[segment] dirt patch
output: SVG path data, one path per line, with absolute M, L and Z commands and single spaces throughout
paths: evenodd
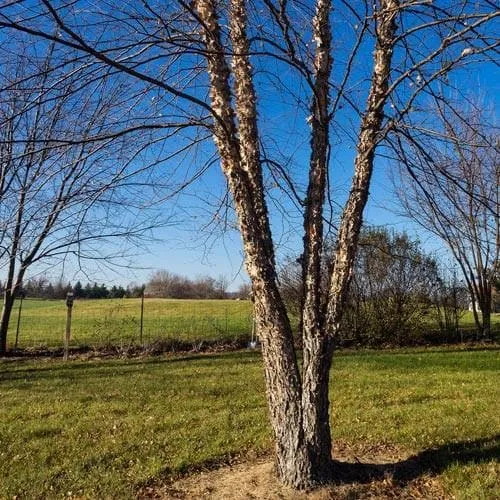
M 143 488 L 139 493 L 138 498 L 173 499 L 229 499 L 233 500 L 254 499 L 270 500 L 274 499 L 295 500 L 358 499 L 447 499 L 438 479 L 429 473 L 419 470 L 419 465 L 409 454 L 389 445 L 369 446 L 352 446 L 337 442 L 334 454 L 334 479 L 331 485 L 308 492 L 298 492 L 279 484 L 274 473 L 274 466 L 271 456 L 259 458 L 214 470 L 200 471 L 167 484 Z

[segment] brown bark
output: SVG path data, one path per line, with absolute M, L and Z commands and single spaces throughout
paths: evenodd
M 377 42 L 374 58 L 374 67 L 366 111 L 362 121 L 355 163 L 355 171 L 352 188 L 341 221 L 328 293 L 326 318 L 321 317 L 322 309 L 319 299 L 320 290 L 319 271 L 316 267 L 321 248 L 314 248 L 314 240 L 319 239 L 322 243 L 321 222 L 317 214 L 322 215 L 323 198 L 308 196 L 308 204 L 313 203 L 306 211 L 305 228 L 306 232 L 305 245 L 306 250 L 304 268 L 305 305 L 309 309 L 304 311 L 304 348 L 303 393 L 304 429 L 314 468 L 317 472 L 314 478 L 318 483 L 328 477 L 331 448 L 329 421 L 328 383 L 333 351 L 332 337 L 339 327 L 347 296 L 362 219 L 363 211 L 367 201 L 375 150 L 383 119 L 383 109 L 386 101 L 393 46 L 396 30 L 394 19 L 398 12 L 399 6 L 396 0 L 383 1 L 376 16 Z M 316 179 L 312 178 L 313 173 L 318 170 L 317 161 L 321 152 L 324 156 L 326 174 L 326 147 L 321 130 L 316 132 L 318 137 L 313 144 L 318 150 L 313 151 L 311 165 L 311 184 L 321 185 L 324 180 L 319 174 Z M 323 45 L 330 42 L 319 29 L 316 36 L 323 37 Z M 315 104 L 320 103 L 320 94 L 315 92 Z M 321 82 L 323 76 L 318 72 L 317 84 Z M 326 73 L 326 64 L 324 60 L 323 69 Z M 320 43 L 317 52 L 322 52 Z M 317 53 L 317 61 L 322 59 Z M 321 15 L 318 10 L 318 21 Z M 313 131 L 315 122 L 313 117 Z
M 232 194 L 244 247 L 246 268 L 252 282 L 257 326 L 262 345 L 268 402 L 271 422 L 275 436 L 277 474 L 283 482 L 298 488 L 304 487 L 309 484 L 310 468 L 304 446 L 302 427 L 302 413 L 300 401 L 300 381 L 291 328 L 284 304 L 278 291 L 273 245 L 265 201 L 256 124 L 255 101 L 245 28 L 246 23 L 244 2 L 234 0 L 231 5 L 232 21 L 232 41 L 234 45 L 233 69 L 237 82 L 235 89 L 239 131 L 236 126 L 232 105 L 229 81 L 229 70 L 224 55 L 214 0 L 197 0 L 194 5 L 204 28 L 203 32 L 207 50 L 207 63 L 210 80 L 210 95 L 213 109 L 218 114 L 214 124 L 214 139 L 220 154 L 222 167 Z
M 0 355 L 6 354 L 7 350 L 7 336 L 9 324 L 10 319 L 14 303 L 14 294 L 10 290 L 6 289 L 3 295 L 3 301 L 2 310 L 0 318 Z
M 344 213 L 333 275 L 331 279 L 328 324 L 322 314 L 320 288 L 323 207 L 326 185 L 326 163 L 328 143 L 328 81 L 331 68 L 329 14 L 330 0 L 318 0 L 314 29 L 317 46 L 314 96 L 312 105 L 313 127 L 310 181 L 305 218 L 304 305 L 304 345 L 303 386 L 300 379 L 289 320 L 277 284 L 273 244 L 265 200 L 258 138 L 256 104 L 246 27 L 245 0 L 231 0 L 231 16 L 232 68 L 235 84 L 235 113 L 233 107 L 229 80 L 230 70 L 225 60 L 215 0 L 196 0 L 194 6 L 203 27 L 212 106 L 216 114 L 213 130 L 214 139 L 221 158 L 221 165 L 232 194 L 244 247 L 246 268 L 252 282 L 257 324 L 262 344 L 268 403 L 272 427 L 276 438 L 276 459 L 278 476 L 281 481 L 296 488 L 305 488 L 326 480 L 329 476 L 331 459 L 331 442 L 328 409 L 328 380 L 332 354 L 332 339 L 327 329 L 339 320 L 348 285 L 363 209 L 366 202 L 377 136 L 381 127 L 395 30 L 394 19 L 398 7 L 394 0 L 384 1 L 377 19 L 378 39 L 373 80 L 361 132 L 352 191 Z
M 313 472 L 312 478 L 315 483 L 325 482 L 329 477 L 331 458 L 331 435 L 329 421 L 328 385 L 331 360 L 327 335 L 323 327 L 321 300 L 321 266 L 323 242 L 323 209 L 326 187 L 327 161 L 329 142 L 329 81 L 332 67 L 331 48 L 331 29 L 329 18 L 331 7 L 331 0 L 318 0 L 313 25 L 313 37 L 316 43 L 314 66 L 314 84 L 311 111 L 311 153 L 308 186 L 304 217 L 303 294 L 302 329 L 303 347 L 303 365 L 302 376 L 303 386 L 302 399 L 304 432 Z
M 328 331 L 333 335 L 339 330 L 343 310 L 347 297 L 362 220 L 363 211 L 367 201 L 375 151 L 383 119 L 383 110 L 386 103 L 393 48 L 396 32 L 395 18 L 399 11 L 399 0 L 382 0 L 379 11 L 375 14 L 376 24 L 376 47 L 374 55 L 374 66 L 366 111 L 362 119 L 357 148 L 357 154 L 355 160 L 355 171 L 349 196 L 342 215 L 329 285 L 329 296 L 326 319 Z
M 16 292 L 22 282 L 24 274 L 24 266 L 19 270 L 17 278 L 15 278 L 16 270 L 16 263 L 18 256 L 18 252 L 21 234 L 21 227 L 24 208 L 24 204 L 26 193 L 22 190 L 19 200 L 19 207 L 16 216 L 16 221 L 11 246 L 9 250 L 9 259 L 7 279 L 4 285 L 5 289 L 1 316 L 0 319 L 0 354 L 6 354 L 7 350 L 7 339 L 9 323 L 12 310 L 14 303 Z
M 480 284 L 479 305 L 481 311 L 480 332 L 481 336 L 483 340 L 487 340 L 491 338 L 491 323 L 492 287 L 490 282 L 486 276 L 480 280 Z
M 5 284 L 5 289 L 3 295 L 3 300 L 2 309 L 0 317 L 0 355 L 3 355 L 7 353 L 7 341 L 9 324 L 17 293 L 20 289 L 25 272 L 23 267 L 18 273 L 16 279 L 14 279 L 14 273 L 9 273 L 9 277 Z

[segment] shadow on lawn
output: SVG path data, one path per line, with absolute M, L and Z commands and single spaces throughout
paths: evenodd
M 129 375 L 133 373 L 144 373 L 144 368 L 151 367 L 178 364 L 185 362 L 196 362 L 198 366 L 213 366 L 215 361 L 224 361 L 228 363 L 240 363 L 244 360 L 255 360 L 257 351 L 225 351 L 218 353 L 168 353 L 163 356 L 150 356 L 134 358 L 95 358 L 87 360 L 77 359 L 67 362 L 54 358 L 45 364 L 40 364 L 33 366 L 29 364 L 30 358 L 3 358 L 0 367 L 0 379 L 13 380 L 25 379 L 29 378 L 34 380 L 49 379 L 72 376 L 76 378 L 85 373 L 93 372 L 100 375 L 111 371 L 114 375 Z
M 498 460 L 500 456 L 500 434 L 489 437 L 467 442 L 457 442 L 425 450 L 402 461 L 389 463 L 369 463 L 340 461 L 334 460 L 332 464 L 333 472 L 333 482 L 337 484 L 348 483 L 358 483 L 365 484 L 391 477 L 395 483 L 403 487 L 412 481 L 426 474 L 438 475 L 451 465 L 455 463 L 462 465 L 480 463 L 485 461 Z

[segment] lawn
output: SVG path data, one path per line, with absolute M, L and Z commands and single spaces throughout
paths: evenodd
M 132 498 L 142 485 L 160 481 L 203 464 L 271 449 L 272 445 L 267 419 L 261 361 L 259 352 L 234 352 L 219 355 L 169 356 L 139 359 L 76 361 L 7 359 L 0 362 L 0 498 L 51 498 L 65 496 L 123 498 Z M 494 498 L 500 495 L 498 456 L 500 417 L 498 412 L 500 355 L 498 349 L 466 351 L 434 349 L 379 352 L 339 353 L 335 359 L 332 371 L 332 422 L 334 438 L 347 443 L 369 445 L 390 444 L 416 453 L 427 450 L 447 491 L 458 498 Z
M 192 300 L 146 299 L 144 305 L 143 330 L 142 342 L 149 343 L 158 340 L 172 339 L 191 342 L 199 342 L 205 340 L 227 340 L 250 335 L 252 326 L 251 305 L 250 301 L 220 300 Z M 140 342 L 141 299 L 108 299 L 104 300 L 75 300 L 72 315 L 72 346 L 103 347 L 109 345 L 125 346 Z M 22 348 L 45 347 L 62 347 L 66 321 L 66 308 L 65 301 L 28 299 L 23 301 L 18 345 Z M 8 340 L 10 345 L 14 345 L 18 318 L 18 303 L 10 320 Z

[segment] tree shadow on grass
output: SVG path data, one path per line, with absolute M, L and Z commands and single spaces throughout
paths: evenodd
M 341 442 L 337 443 L 336 456 L 343 458 L 332 462 L 332 476 L 326 483 L 320 484 L 318 490 L 295 491 L 282 485 L 273 472 L 271 456 L 264 455 L 261 460 L 252 460 L 231 464 L 231 460 L 223 459 L 187 467 L 181 471 L 164 470 L 162 475 L 138 486 L 137 498 L 175 498 L 180 499 L 203 498 L 262 498 L 303 499 L 325 499 L 348 500 L 372 498 L 425 498 L 440 499 L 449 498 L 437 476 L 453 463 L 464 465 L 483 462 L 499 457 L 500 434 L 488 438 L 467 442 L 458 442 L 426 450 L 402 460 L 400 451 L 389 445 L 368 448 L 361 444 L 348 446 Z
M 470 441 L 450 443 L 439 447 L 424 450 L 401 461 L 376 463 L 333 460 L 332 467 L 334 484 L 353 483 L 364 484 L 383 480 L 390 477 L 394 483 L 403 488 L 413 481 L 425 475 L 435 476 L 441 473 L 453 464 L 466 465 L 500 459 L 500 433 L 491 437 Z
M 71 372 L 75 378 L 84 373 L 104 374 L 111 371 L 116 375 L 130 375 L 134 373 L 144 373 L 144 369 L 151 367 L 158 367 L 192 362 L 196 362 L 196 367 L 204 366 L 208 368 L 218 362 L 233 363 L 241 363 L 241 361 L 258 359 L 256 351 L 227 351 L 218 353 L 167 353 L 162 356 L 135 358 L 97 358 L 88 360 L 78 359 L 67 362 L 54 358 L 55 363 L 38 364 L 34 366 L 27 361 L 33 361 L 29 358 L 14 359 L 4 358 L 0 364 L 0 380 L 22 380 L 31 379 L 35 380 L 50 379 L 61 377 L 68 377 Z

